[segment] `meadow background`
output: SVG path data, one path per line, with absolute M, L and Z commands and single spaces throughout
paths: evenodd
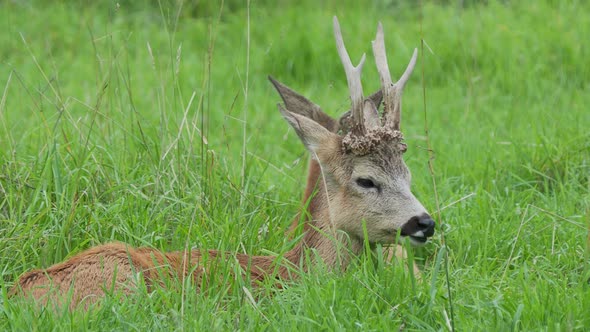
M 2 1 L 0 9 L 0 330 L 353 330 L 513 330 L 587 330 L 590 326 L 589 242 L 590 212 L 590 45 L 590 3 L 583 1 L 369 1 L 238 1 L 185 3 L 161 0 L 88 2 Z M 417 281 L 398 262 L 388 266 L 381 258 L 364 258 L 344 273 L 311 272 L 279 292 L 250 289 L 243 280 L 229 280 L 203 294 L 163 289 L 123 299 L 110 298 L 92 312 L 35 310 L 31 304 L 6 297 L 17 276 L 32 268 L 47 267 L 93 245 L 118 241 L 170 251 L 189 246 L 261 254 L 286 252 L 293 243 L 284 233 L 300 205 L 307 159 L 302 145 L 275 109 L 280 99 L 266 79 L 269 74 L 310 98 L 335 117 L 348 109 L 346 80 L 333 42 L 331 16 L 338 15 L 353 63 L 365 52 L 368 56 L 362 80 L 367 94 L 380 86 L 370 47 L 378 21 L 383 21 L 392 76 L 401 74 L 415 46 L 420 50 L 418 67 L 406 88 L 403 104 L 403 127 L 409 148 L 405 158 L 413 174 L 413 190 L 441 225 L 431 244 L 411 252 L 423 270 L 423 281 Z M 440 214 L 434 196 L 438 193 Z

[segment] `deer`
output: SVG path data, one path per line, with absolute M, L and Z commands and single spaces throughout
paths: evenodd
M 164 285 L 167 278 L 190 279 L 201 289 L 218 276 L 219 265 L 230 261 L 239 265 L 241 273 L 254 287 L 271 278 L 283 281 L 295 280 L 299 275 L 292 270 L 309 271 L 313 265 L 320 264 L 331 270 L 345 270 L 354 258 L 364 253 L 367 242 L 371 250 L 376 250 L 376 244 L 390 245 L 398 243 L 400 238 L 408 238 L 413 245 L 423 245 L 434 235 L 435 222 L 410 189 L 411 174 L 403 159 L 403 155 L 407 148 L 400 130 L 402 92 L 414 69 L 417 57 L 416 48 L 401 78 L 394 84 L 388 67 L 382 24 L 378 23 L 377 34 L 372 46 L 382 89 L 365 98 L 363 94 L 361 75 L 365 59 L 364 53 L 358 65 L 354 66 L 345 47 L 338 19 L 333 17 L 333 26 L 337 49 L 346 74 L 351 107 L 338 121 L 323 112 L 320 107 L 273 78 L 268 77 L 285 104 L 278 104 L 278 111 L 295 132 L 311 156 L 306 188 L 303 197 L 306 208 L 294 220 L 292 227 L 303 226 L 303 231 L 299 241 L 283 255 L 254 256 L 241 253 L 197 249 L 165 252 L 149 247 L 136 247 L 118 242 L 95 246 L 45 269 L 32 270 L 20 276 L 8 295 L 30 298 L 42 305 L 68 305 L 72 310 L 80 306 L 87 308 L 106 296 L 109 292 L 134 293 L 141 282 L 150 291 L 158 285 Z M 379 108 L 383 100 L 383 111 L 380 115 Z

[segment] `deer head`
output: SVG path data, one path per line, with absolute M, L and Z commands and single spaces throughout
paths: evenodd
M 416 49 L 402 77 L 394 84 L 391 79 L 387 63 L 382 25 L 379 24 L 376 39 L 372 44 L 382 89 L 365 99 L 362 90 L 361 73 L 365 59 L 365 54 L 357 66 L 353 66 L 344 44 L 338 21 L 334 16 L 334 30 L 338 52 L 346 73 L 352 107 L 338 122 L 322 112 L 318 106 L 271 78 L 286 106 L 279 105 L 280 112 L 295 131 L 321 169 L 320 193 L 325 199 L 321 204 L 323 211 L 313 218 L 312 222 L 327 224 L 333 229 L 345 231 L 351 238 L 364 239 L 364 226 L 370 243 L 390 244 L 396 240 L 398 231 L 402 236 L 408 236 L 413 244 L 423 244 L 434 232 L 435 223 L 410 190 L 411 175 L 402 157 L 406 149 L 400 129 L 402 91 L 414 68 L 417 56 Z M 380 116 L 378 109 L 383 97 L 384 109 Z

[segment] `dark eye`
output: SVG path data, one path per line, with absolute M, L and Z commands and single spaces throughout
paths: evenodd
M 356 184 L 361 187 L 364 188 L 368 189 L 373 188 L 377 188 L 376 184 L 370 179 L 363 178 L 359 178 L 357 179 L 356 180 Z

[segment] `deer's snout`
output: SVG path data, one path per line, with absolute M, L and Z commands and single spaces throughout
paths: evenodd
M 420 216 L 416 216 L 412 217 L 409 221 L 405 223 L 401 230 L 401 236 L 408 236 L 416 242 L 421 243 L 425 243 L 429 237 L 431 237 L 434 233 L 435 227 L 435 223 L 431 216 L 427 214 L 423 214 Z

